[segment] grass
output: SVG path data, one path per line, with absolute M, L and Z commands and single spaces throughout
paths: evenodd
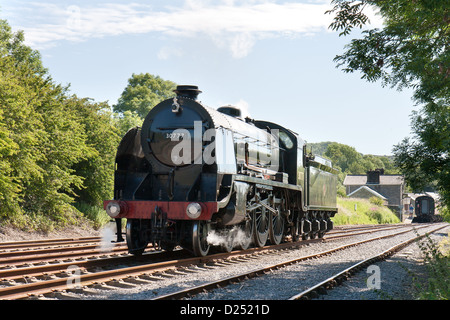
M 418 242 L 419 247 L 421 250 L 427 270 L 426 279 L 421 279 L 411 272 L 413 283 L 415 287 L 415 298 L 421 300 L 446 300 L 450 299 L 450 232 L 447 237 L 438 244 L 432 240 L 429 236 Z
M 111 220 L 111 218 L 107 215 L 105 210 L 101 207 L 93 206 L 84 202 L 79 202 L 81 203 L 76 203 L 75 206 L 79 211 L 83 213 L 84 217 L 86 218 L 93 223 L 94 230 L 95 229 L 99 229 Z
M 399 223 L 400 220 L 390 209 L 373 199 L 369 200 L 338 197 L 337 199 L 338 213 L 332 219 L 335 225 L 356 224 L 382 224 Z

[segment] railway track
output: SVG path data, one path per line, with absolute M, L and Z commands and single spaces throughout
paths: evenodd
M 394 237 L 412 231 L 410 230 L 403 230 L 392 234 L 373 237 L 369 239 L 353 242 L 327 250 L 284 261 L 260 268 L 207 283 L 161 296 L 156 297 L 154 300 L 164 300 L 189 298 L 199 293 L 203 293 L 214 289 L 219 288 L 255 277 L 264 275 L 278 269 L 312 259 L 317 259 L 334 253 L 342 250 L 378 240 Z M 325 291 L 325 289 L 342 282 L 343 279 L 360 268 L 377 259 L 373 257 L 355 265 L 355 266 L 347 269 L 301 293 L 289 299 L 292 300 L 307 299 Z M 379 258 L 385 257 L 389 254 L 394 252 L 400 248 L 416 240 L 417 236 L 407 242 L 400 245 L 392 249 L 382 253 Z M 441 226 L 434 230 L 439 230 L 447 226 Z M 416 228 L 425 228 L 425 226 Z
M 430 234 L 447 227 L 447 225 L 442 225 L 435 228 L 431 231 L 404 241 L 385 250 L 371 257 L 362 260 L 334 274 L 330 277 L 291 297 L 287 300 L 308 300 L 317 297 L 322 294 L 326 294 L 328 289 L 329 290 L 342 283 L 357 272 L 375 263 L 383 260 L 399 251 L 414 242 Z
M 0 295 L 0 299 L 18 299 L 43 297 L 52 298 L 77 298 L 72 293 L 88 294 L 93 292 L 91 288 L 109 289 L 113 287 L 125 288 L 152 283 L 164 277 L 175 277 L 184 273 L 199 272 L 193 269 L 216 267 L 222 265 L 237 264 L 241 261 L 256 259 L 261 255 L 278 254 L 284 250 L 295 250 L 299 247 L 325 241 L 331 241 L 345 237 L 350 237 L 366 233 L 373 233 L 398 229 L 400 233 L 410 232 L 411 228 L 404 225 L 378 226 L 370 228 L 348 228 L 348 230 L 335 230 L 326 235 L 325 239 L 315 239 L 294 243 L 288 242 L 276 247 L 253 248 L 243 251 L 234 251 L 230 253 L 220 253 L 202 258 L 187 257 L 187 253 L 182 250 L 171 252 L 159 252 L 152 250 L 138 258 L 122 253 L 113 256 L 98 252 L 98 239 L 80 239 L 72 240 L 75 250 L 69 250 L 71 243 L 64 243 L 67 247 L 55 248 L 56 242 L 36 245 L 34 250 L 25 250 L 26 244 L 10 243 L 0 244 Z M 26 256 L 37 256 L 29 253 L 35 251 L 40 251 L 44 255 L 55 255 L 54 249 L 60 249 L 60 258 L 57 262 L 49 263 L 46 257 L 27 266 L 7 266 L 7 261 L 13 257 L 20 257 L 20 252 L 24 252 Z M 249 275 L 238 275 L 221 280 L 221 284 L 209 284 L 211 288 L 244 278 L 248 278 L 283 266 L 269 266 L 267 270 L 255 271 Z M 159 299 L 179 298 L 183 295 L 173 296 L 161 295 Z M 121 250 L 125 248 L 124 244 L 120 244 L 114 249 Z M 87 242 L 90 249 L 77 249 L 83 247 Z M 196 289 L 202 291 L 206 288 L 192 288 L 194 293 Z M 321 252 L 315 257 L 331 253 Z M 299 261 L 287 261 L 286 264 L 291 264 Z M 341 250 L 346 249 L 343 247 L 332 250 Z M 347 246 L 359 245 L 356 242 Z M 97 241 L 94 245 L 88 241 Z M 193 292 L 185 294 L 192 296 Z

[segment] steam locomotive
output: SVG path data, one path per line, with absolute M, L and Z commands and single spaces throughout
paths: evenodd
M 161 102 L 148 113 L 141 128 L 137 127 L 129 130 L 119 144 L 115 160 L 114 199 L 104 201 L 104 207 L 109 216 L 119 222 L 126 217 L 126 240 L 130 254 L 141 255 L 150 242 L 156 249 L 173 250 L 177 245 L 191 251 L 196 256 L 206 256 L 212 247 L 231 252 L 233 248 L 245 249 L 252 245 L 260 247 L 269 244 L 280 244 L 289 234 L 293 240 L 321 237 L 334 226 L 331 219 L 336 213 L 336 193 L 337 173 L 329 161 L 306 152 L 306 143 L 296 133 L 275 123 L 247 118 L 243 119 L 238 108 L 231 106 L 211 109 L 197 100 L 200 91 L 197 86 L 177 86 L 175 97 Z

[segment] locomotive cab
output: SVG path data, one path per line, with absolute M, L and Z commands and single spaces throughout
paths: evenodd
M 297 162 L 298 151 L 297 153 L 298 145 L 298 135 L 292 131 L 281 126 L 277 124 L 265 121 L 255 120 L 254 123 L 258 128 L 272 132 L 276 135 L 279 141 L 280 158 L 279 161 L 279 171 L 286 173 L 287 177 L 287 182 L 291 184 L 297 184 Z

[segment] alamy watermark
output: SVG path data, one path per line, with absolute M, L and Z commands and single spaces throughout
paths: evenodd
M 367 274 L 371 274 L 370 275 L 367 279 L 367 288 L 380 290 L 381 288 L 381 271 L 379 266 L 375 265 L 370 265 L 367 269 Z
M 66 270 L 66 272 L 69 276 L 66 282 L 67 288 L 68 289 L 72 289 L 81 288 L 81 269 L 76 265 L 70 265 Z
M 66 21 L 66 26 L 71 30 L 78 30 L 80 29 L 82 25 L 81 20 L 81 10 L 79 6 L 75 5 L 71 5 L 67 7 L 66 12 L 68 16 L 67 20 Z
M 236 133 L 241 137 L 237 138 L 232 136 L 229 130 L 222 128 L 212 128 L 208 129 L 203 132 L 202 121 L 194 121 L 193 136 L 190 130 L 181 128 L 165 134 L 164 138 L 169 139 L 174 142 L 179 142 L 172 148 L 171 155 L 171 160 L 175 165 L 198 164 L 204 163 L 210 165 L 216 163 L 230 165 L 235 164 L 237 159 L 247 163 L 251 159 L 268 168 L 277 171 L 279 164 L 279 160 L 278 156 L 273 156 L 278 153 L 279 145 L 279 129 L 273 129 L 270 134 L 254 131 L 255 135 L 253 138 Z M 230 153 L 236 157 L 229 157 Z M 194 159 L 191 158 L 194 154 Z

